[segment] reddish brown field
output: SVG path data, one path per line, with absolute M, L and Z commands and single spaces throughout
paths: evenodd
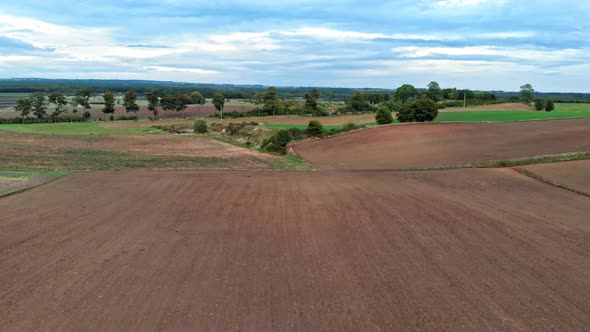
M 590 198 L 539 182 L 509 169 L 406 172 L 308 172 L 294 173 L 207 171 L 75 173 L 30 191 L 0 199 L 0 330 L 150 331 L 157 330 L 242 330 L 246 331 L 323 330 L 389 331 L 408 330 L 583 330 L 590 326 L 590 244 Z
M 530 172 L 535 176 L 540 177 L 542 180 L 576 190 L 588 194 L 590 197 L 590 160 L 581 160 L 577 161 L 556 163 L 532 165 L 523 167 L 521 167 Z
M 502 123 L 450 124 L 413 124 L 386 126 L 338 136 L 326 139 L 303 142 L 295 145 L 294 150 L 316 168 L 325 169 L 385 169 L 424 168 L 447 165 L 459 165 L 476 162 L 511 159 L 552 154 L 586 151 L 590 151 L 590 119 Z

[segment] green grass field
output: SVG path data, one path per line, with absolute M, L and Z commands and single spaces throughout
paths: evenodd
M 590 117 L 590 104 L 556 104 L 556 108 L 553 112 L 537 111 L 516 111 L 496 110 L 474 111 L 441 112 L 434 122 L 505 122 L 520 121 L 543 120 L 554 119 L 581 118 Z
M 32 124 L 10 124 L 0 125 L 0 130 L 19 133 L 36 134 L 70 135 L 144 135 L 161 134 L 162 131 L 149 127 L 133 126 L 108 127 L 102 126 L 100 122 L 76 122 L 74 123 L 54 123 Z
M 303 130 L 307 128 L 307 125 L 289 124 L 273 124 L 269 123 L 264 125 L 269 128 L 282 129 L 287 129 L 294 128 L 301 129 Z M 345 126 L 343 125 L 330 125 L 326 126 L 322 127 L 327 130 L 334 129 L 341 129 Z M 364 124 L 359 124 L 362 125 L 367 126 L 376 125 L 376 123 L 368 123 Z

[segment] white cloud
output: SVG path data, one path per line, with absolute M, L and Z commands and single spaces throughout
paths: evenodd
M 212 70 L 207 70 L 199 68 L 185 68 L 177 67 L 157 66 L 148 66 L 144 68 L 151 70 L 159 72 L 182 72 L 200 74 L 208 75 L 219 74 L 220 72 Z
M 392 51 L 401 57 L 410 58 L 417 58 L 433 56 L 495 56 L 518 59 L 546 62 L 570 60 L 574 58 L 580 58 L 587 55 L 583 50 L 573 49 L 547 50 L 538 50 L 510 48 L 490 46 L 455 47 L 427 47 L 409 46 L 407 47 L 401 47 L 393 48 Z

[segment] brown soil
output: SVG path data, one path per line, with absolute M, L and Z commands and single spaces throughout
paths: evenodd
M 590 151 L 590 119 L 503 123 L 448 124 L 417 124 L 397 125 L 380 127 L 326 139 L 303 142 L 295 145 L 293 149 L 313 166 L 322 169 L 385 169 L 424 168 L 447 165 L 459 165 L 476 162 L 511 159 L 553 154 L 586 151 Z
M 510 169 L 487 170 L 471 169 L 433 172 L 321 172 L 290 173 L 201 171 L 191 172 L 158 172 L 136 171 L 97 173 L 76 173 L 21 194 L 0 199 L 0 330 L 110 330 L 209 330 L 280 331 L 291 330 L 391 330 L 583 330 L 590 326 L 590 222 L 590 199 L 525 177 Z
M 173 158 L 182 162 L 182 158 L 209 158 L 228 161 L 223 165 L 230 168 L 249 169 L 270 168 L 272 163 L 278 159 L 277 157 L 210 139 L 171 135 L 136 136 L 84 135 L 69 135 L 65 136 L 53 135 L 36 135 L 13 133 L 0 131 L 0 164 L 0 168 L 10 169 L 15 168 L 72 169 L 85 169 L 86 165 L 79 165 L 76 161 L 75 151 L 94 151 L 124 153 L 131 156 Z M 65 163 L 63 157 L 64 151 L 69 152 L 69 158 L 72 162 Z
M 506 103 L 502 104 L 483 105 L 479 106 L 468 106 L 467 108 L 459 107 L 445 108 L 447 109 L 440 110 L 440 112 L 467 111 L 471 111 L 492 110 L 529 110 L 534 111 L 535 109 L 529 105 L 521 103 Z
M 574 189 L 587 194 L 590 195 L 590 160 L 577 161 L 556 163 L 532 165 L 524 167 L 521 167 L 548 182 Z

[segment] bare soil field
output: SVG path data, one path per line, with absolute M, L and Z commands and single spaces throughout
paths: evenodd
M 13 133 L 0 131 L 0 168 L 9 169 L 18 168 L 41 169 L 103 169 L 136 168 L 164 169 L 173 168 L 222 168 L 245 169 L 271 169 L 278 157 L 224 143 L 216 140 L 188 136 L 164 135 L 127 136 L 107 135 L 37 135 Z
M 460 165 L 477 162 L 512 159 L 562 153 L 590 151 L 590 119 L 531 122 L 451 124 L 408 124 L 379 127 L 325 139 L 307 141 L 294 145 L 294 150 L 314 167 L 321 169 L 385 169 L 424 168 L 448 165 Z
M 440 110 L 440 112 L 465 111 L 470 111 L 493 110 L 528 110 L 535 111 L 535 109 L 529 105 L 522 103 L 505 103 L 503 104 L 496 104 L 476 106 L 469 106 L 465 108 L 461 107 L 452 107 Z
M 582 160 L 578 161 L 532 165 L 521 167 L 529 172 L 533 173 L 533 175 L 539 177 L 548 182 L 574 189 L 587 194 L 590 195 L 590 160 Z
M 0 200 L 0 330 L 138 330 L 242 330 L 246 331 L 341 330 L 585 330 L 590 324 L 590 222 L 590 198 L 528 178 L 511 169 L 470 169 L 460 170 L 409 172 L 294 172 L 288 173 L 229 171 L 157 172 L 137 171 L 73 173 L 44 186 Z

